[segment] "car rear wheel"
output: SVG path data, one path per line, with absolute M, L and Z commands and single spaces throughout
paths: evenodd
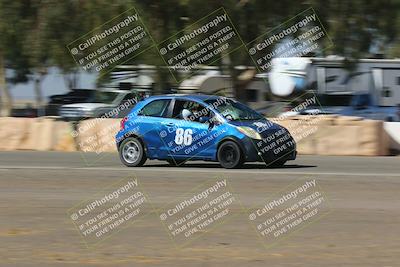
M 232 141 L 225 141 L 219 148 L 217 154 L 218 160 L 222 167 L 229 169 L 238 168 L 242 166 L 243 162 L 244 162 L 242 153 L 239 146 L 234 142 Z
M 137 138 L 131 137 L 126 139 L 121 143 L 121 144 L 119 148 L 119 154 L 120 158 L 124 165 L 128 166 L 129 167 L 138 167 L 143 165 L 147 159 L 147 158 L 144 152 L 144 148 L 142 144 Z

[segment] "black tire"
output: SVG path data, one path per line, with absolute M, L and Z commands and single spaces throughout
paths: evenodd
M 119 149 L 119 155 L 121 160 L 123 164 L 129 167 L 139 167 L 143 165 L 147 159 L 142 142 L 138 139 L 133 137 L 128 137 L 130 138 L 127 138 L 120 144 Z
M 218 149 L 217 153 L 217 157 L 219 162 L 221 166 L 227 169 L 240 168 L 244 162 L 243 158 L 243 154 L 241 151 L 240 147 L 235 142 L 231 141 L 224 141 L 226 142 L 222 143 Z
M 165 160 L 172 166 L 182 166 L 186 161 L 187 160 L 173 159 L 167 159 L 169 160 Z

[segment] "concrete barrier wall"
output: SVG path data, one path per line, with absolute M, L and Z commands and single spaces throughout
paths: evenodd
M 400 152 L 400 122 L 384 122 L 384 128 L 386 133 L 389 140 L 389 145 L 391 149 L 395 151 Z
M 71 135 L 71 127 L 69 123 L 48 118 L 19 118 L 7 117 L 5 118 L 0 118 L 0 151 L 23 150 L 31 150 L 46 151 L 51 150 L 68 151 L 72 151 L 71 144 L 68 146 L 59 146 L 59 143 L 63 142 L 63 139 L 72 139 L 72 147 L 75 147 Z
M 1 117 L 0 120 L 0 150 L 5 151 L 17 150 L 23 144 L 27 141 L 27 132 L 30 128 L 32 123 L 32 119 L 24 118 Z
M 91 120 L 86 120 L 81 122 L 77 128 L 77 146 L 81 151 L 92 152 L 116 152 L 115 139 L 115 134 L 119 131 L 120 119 L 95 119 Z
M 370 120 L 366 120 L 356 117 L 346 117 L 324 116 L 315 124 L 311 124 L 312 126 L 305 127 L 313 130 L 312 133 L 300 139 L 293 135 L 298 144 L 298 150 L 300 154 L 333 155 L 348 155 L 371 156 L 380 156 L 389 154 L 389 140 L 384 130 L 382 121 Z M 279 123 L 285 127 L 289 125 L 292 120 L 297 120 L 304 121 L 301 117 L 297 117 L 288 119 Z M 289 132 L 294 131 L 289 126 Z
M 114 137 L 119 128 L 120 119 L 95 119 L 82 121 L 74 129 L 71 123 L 59 121 L 48 118 L 0 118 L 0 150 L 5 151 L 15 150 L 62 151 L 111 152 L 116 152 Z M 384 129 L 383 121 L 365 120 L 355 117 L 321 116 L 315 116 L 311 118 L 299 116 L 301 117 L 290 117 L 276 122 L 288 128 L 298 143 L 298 153 L 303 154 L 330 155 L 350 155 L 373 156 L 388 155 L 390 140 Z

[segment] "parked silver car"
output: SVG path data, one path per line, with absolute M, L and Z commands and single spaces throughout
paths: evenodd
M 100 117 L 109 118 L 121 118 L 128 114 L 130 109 L 139 101 L 143 98 L 143 94 L 138 91 L 110 90 L 100 90 L 96 92 L 93 102 L 87 103 L 83 103 L 69 104 L 61 106 L 59 110 L 59 115 L 66 120 L 72 121 L 79 120 L 87 118 L 96 118 Z

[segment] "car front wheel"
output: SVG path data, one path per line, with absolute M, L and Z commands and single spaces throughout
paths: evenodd
M 126 139 L 121 143 L 121 144 L 119 148 L 119 155 L 121 160 L 123 164 L 129 167 L 137 167 L 142 166 L 145 162 L 147 158 L 145 154 L 143 145 L 142 144 L 137 138 L 131 137 Z
M 218 160 L 222 167 L 229 169 L 238 168 L 242 166 L 243 162 L 244 162 L 242 153 L 239 146 L 234 142 L 232 141 L 227 141 L 223 143 L 222 143 L 218 150 L 217 154 Z

